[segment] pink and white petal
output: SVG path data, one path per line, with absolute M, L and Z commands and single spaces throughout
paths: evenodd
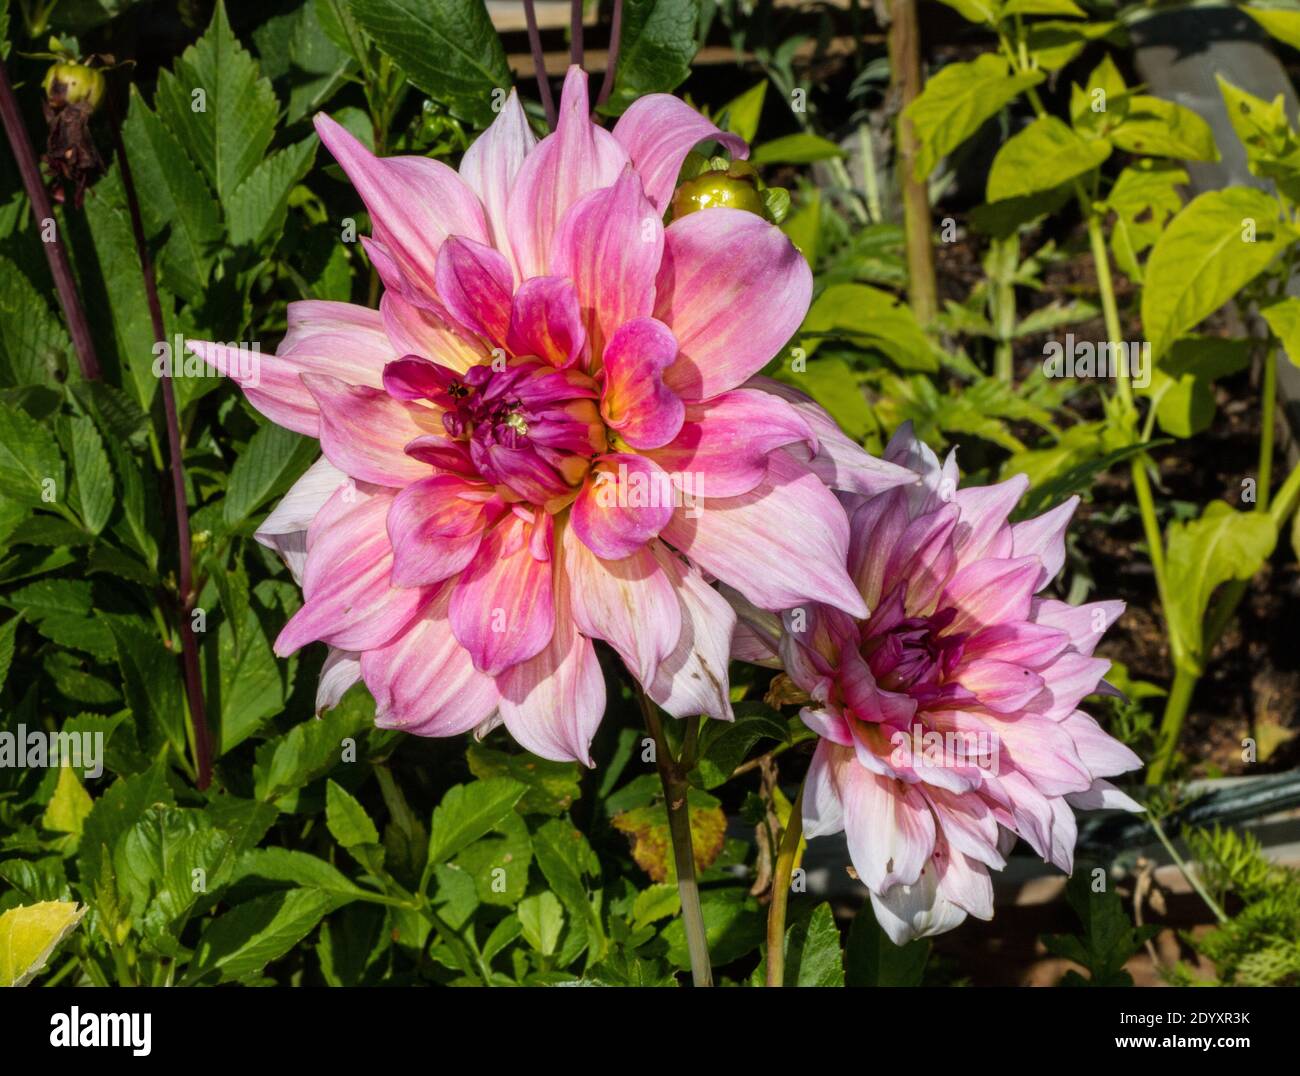
M 732 587 L 720 583 L 718 589 L 737 613 L 737 624 L 733 635 L 731 659 L 776 669 L 783 668 L 779 651 L 783 630 L 781 619 L 777 614 L 760 609 Z
M 977 795 L 957 794 L 931 786 L 923 786 L 921 791 L 934 813 L 941 832 L 949 848 L 998 870 L 1005 866 L 1005 860 L 998 848 L 999 827 L 993 812 L 985 801 Z
M 672 653 L 681 635 L 682 614 L 673 583 L 647 547 L 619 560 L 601 560 L 567 527 L 560 533 L 574 624 L 583 635 L 609 643 L 643 685 L 652 683 L 661 662 Z
M 761 375 L 755 375 L 745 385 L 778 396 L 792 406 L 808 423 L 812 429 L 816 443 L 805 446 L 791 444 L 787 449 L 831 488 L 870 497 L 898 487 L 919 484 L 919 477 L 912 471 L 873 456 L 843 432 L 833 417 L 810 397 L 794 387 Z
M 1043 564 L 1043 574 L 1039 581 L 1039 589 L 1054 579 L 1064 565 L 1066 553 L 1065 540 L 1066 529 L 1081 499 L 1076 495 L 1040 516 L 1012 525 L 1012 556 L 1019 557 L 1029 555 L 1038 556 Z
M 826 740 L 820 740 L 817 744 L 805 779 L 802 812 L 804 834 L 809 839 L 836 834 L 844 829 L 843 807 L 834 779 L 835 759 L 844 749 Z
M 669 326 L 677 339 L 681 356 L 667 374 L 666 383 L 687 401 L 707 399 L 742 384 L 771 360 L 799 327 L 807 311 L 812 291 L 812 274 L 807 262 L 780 229 L 754 214 L 728 207 L 693 213 L 674 222 L 664 233 L 663 257 L 655 283 L 654 316 Z
M 937 857 L 939 874 L 937 892 L 940 901 L 946 901 L 978 919 L 986 921 L 991 920 L 994 914 L 992 882 L 985 864 L 955 848 L 950 848 Z
M 324 505 L 339 488 L 351 480 L 322 456 L 298 479 L 258 528 L 253 536 L 259 543 L 278 552 L 296 582 L 300 584 L 306 558 L 306 534 L 309 526 Z
M 672 582 L 680 605 L 680 633 L 673 651 L 659 663 L 654 681 L 646 688 L 649 696 L 672 716 L 682 718 L 698 715 L 729 721 L 734 718 L 729 695 L 728 665 L 736 616 L 728 602 L 709 584 L 695 567 L 685 562 L 660 542 L 650 543 L 650 550 Z
M 548 262 L 549 273 L 572 280 L 588 323 L 595 355 L 611 339 L 618 328 L 629 321 L 649 315 L 653 309 L 655 277 L 663 255 L 664 231 L 660 215 L 644 197 L 638 176 L 629 168 L 609 187 L 592 191 L 575 201 L 563 217 L 553 239 Z
M 934 850 L 936 834 L 934 817 L 917 787 L 877 775 L 863 768 L 855 756 L 839 759 L 834 776 L 843 807 L 845 831 L 851 858 L 860 879 L 874 892 L 885 892 L 894 886 L 915 884 Z
M 513 88 L 493 123 L 464 153 L 459 168 L 459 174 L 468 187 L 476 193 L 483 205 L 490 238 L 494 246 L 512 259 L 507 231 L 506 212 L 509 194 L 526 158 L 537 143 L 516 92 Z M 518 281 L 519 275 L 512 262 L 512 271 Z
M 671 479 L 654 461 L 639 455 L 615 453 L 601 457 L 588 476 L 572 508 L 571 520 L 574 531 L 593 553 L 605 560 L 616 560 L 632 555 L 663 530 L 672 518 L 676 491 Z
M 892 492 L 885 495 L 865 498 L 849 497 L 843 499 L 850 521 L 850 542 L 847 560 L 849 574 L 867 605 L 878 614 L 881 601 L 897 589 L 900 615 L 905 591 L 898 581 L 886 576 L 886 565 L 892 559 L 909 524 L 906 494 Z
M 453 475 L 437 475 L 421 479 L 402 490 L 395 498 L 387 518 L 389 539 L 394 551 L 392 582 L 394 586 L 427 586 L 449 578 L 466 568 L 477 551 L 489 519 L 480 495 L 488 488 Z
M 320 440 L 323 453 L 336 466 L 353 478 L 397 489 L 428 475 L 428 466 L 405 454 L 404 446 L 421 435 L 442 432 L 435 413 L 427 408 L 394 399 L 381 389 L 352 385 L 324 374 L 303 374 L 303 380 L 320 409 Z
M 451 167 L 426 157 L 404 156 L 377 158 L 342 126 L 323 113 L 316 114 L 315 127 L 321 139 L 357 189 L 371 217 L 374 237 L 382 244 L 412 288 L 432 295 L 436 256 L 442 243 L 452 234 L 483 243 L 491 242 L 483 208 L 474 192 Z
M 324 712 L 336 706 L 346 692 L 355 684 L 361 680 L 360 654 L 330 647 L 319 676 L 315 702 L 315 713 L 317 718 Z
M 443 243 L 437 255 L 435 277 L 438 296 L 454 319 L 463 327 L 486 338 L 494 345 L 504 345 L 510 323 L 513 282 L 512 270 L 504 256 L 490 246 L 454 236 Z
M 1061 720 L 1069 715 L 1085 697 L 1099 691 L 1111 663 L 1106 659 L 1093 658 L 1071 651 L 1062 654 L 1043 670 L 1044 688 L 1039 697 L 1035 699 L 1031 709 L 1056 720 Z
M 1081 711 L 1076 711 L 1059 724 L 1064 732 L 1069 736 L 1083 764 L 1093 777 L 1109 777 L 1141 768 L 1144 764 L 1138 755 L 1121 742 L 1104 731 L 1095 719 Z
M 1031 605 L 1030 620 L 1035 623 L 1066 632 L 1071 646 L 1081 654 L 1091 656 L 1106 630 L 1124 611 L 1125 603 L 1121 601 L 1103 601 L 1076 606 L 1050 599 L 1035 599 Z
M 476 669 L 468 653 L 457 641 L 451 629 L 448 609 L 451 585 L 441 587 L 436 599 L 399 637 L 383 647 L 367 651 L 361 658 L 362 675 L 376 702 L 376 726 L 431 737 L 450 736 L 469 731 L 488 719 L 497 707 L 499 695 L 494 680 Z
M 1039 671 L 1064 652 L 1069 645 L 1069 638 L 1065 631 L 1028 621 L 1015 621 L 990 626 L 974 634 L 965 643 L 963 657 L 967 660 L 986 659 L 1012 663 Z
M 606 699 L 604 678 L 591 641 L 578 631 L 570 614 L 567 583 L 561 581 L 555 592 L 555 627 L 547 646 L 534 657 L 507 670 L 497 681 L 501 694 L 500 713 L 509 732 L 524 748 L 541 757 L 555 761 L 577 761 L 593 767 L 589 748 L 604 712 Z
M 1142 805 L 1105 779 L 1097 778 L 1089 789 L 1083 792 L 1066 795 L 1066 800 L 1072 807 L 1088 810 L 1121 810 L 1139 813 L 1147 809 Z
M 586 73 L 572 65 L 565 78 L 556 131 L 542 139 L 528 155 L 518 173 L 507 203 L 507 228 L 519 273 L 523 279 L 547 274 L 554 234 L 567 210 L 584 194 L 613 185 L 628 163 L 627 153 L 609 132 L 591 122 Z
M 451 626 L 458 640 L 471 654 L 476 668 L 495 678 L 509 668 L 535 656 L 546 648 L 554 631 L 553 566 L 550 556 L 550 516 L 544 516 L 541 523 L 528 523 L 513 512 L 503 517 L 485 536 L 475 556 L 456 583 L 450 605 Z M 547 559 L 538 559 L 534 554 L 539 530 Z
M 810 471 L 782 452 L 771 454 L 765 479 L 751 492 L 732 498 L 708 498 L 689 509 L 677 508 L 662 536 L 707 572 L 731 586 L 762 609 L 790 609 L 810 601 L 820 601 L 858 617 L 866 617 L 867 609 L 844 568 L 849 539 L 847 518 L 834 496 Z
M 605 380 L 600 410 L 608 425 L 618 431 L 623 441 L 637 449 L 657 449 L 673 440 L 682 428 L 686 412 L 685 404 L 662 380 L 663 371 L 676 360 L 677 344 L 668 328 L 654 318 L 638 317 L 620 325 L 609 339 L 603 354 Z
M 392 556 L 384 523 L 394 495 L 388 490 L 352 503 L 353 492 L 348 486 L 337 491 L 315 520 L 308 537 L 308 549 L 302 585 L 305 603 L 287 623 L 274 644 L 276 655 L 283 657 L 318 639 L 340 649 L 361 652 L 384 644 L 404 630 L 432 599 L 432 592 L 423 588 L 399 588 L 389 585 Z
M 1044 677 L 1023 666 L 1008 662 L 989 659 L 977 659 L 964 663 L 955 674 L 954 680 L 975 695 L 983 706 L 999 713 L 1010 714 L 1020 711 L 1041 692 L 1044 686 Z
M 958 565 L 962 566 L 982 558 L 1004 558 L 1026 554 L 1018 550 L 1013 553 L 1012 532 L 1006 521 L 1030 483 L 1025 475 L 1017 475 L 1006 481 L 987 486 L 956 489 L 954 500 L 960 511 L 960 522 L 954 534 L 954 543 L 958 553 Z
M 976 561 L 957 570 L 944 588 L 940 601 L 941 606 L 953 605 L 959 612 L 949 628 L 950 633 L 970 632 L 1005 621 L 1027 619 L 1033 594 L 1041 569 L 1041 563 L 1036 556 L 1013 559 Z
M 582 362 L 587 352 L 587 334 L 576 289 L 569 279 L 558 277 L 535 277 L 523 282 L 513 296 L 507 347 L 514 356 L 536 356 L 560 368 L 566 368 Z
M 690 477 L 690 488 L 697 496 L 730 497 L 748 493 L 766 476 L 768 456 L 776 449 L 799 441 L 814 447 L 817 439 L 809 423 L 792 407 L 775 397 L 755 389 L 736 389 L 685 407 L 685 419 L 677 436 L 668 443 L 647 453 L 671 474 Z
M 991 721 L 957 711 L 950 711 L 945 716 L 955 717 L 954 725 L 961 731 L 994 731 L 1006 759 L 1027 777 L 1043 795 L 1050 797 L 1086 789 L 1094 776 L 1079 755 L 1071 738 L 1060 723 L 1033 713 L 1025 712 L 1011 719 Z
M 490 350 L 484 342 L 454 325 L 451 316 L 440 303 L 425 299 L 419 304 L 409 302 L 396 291 L 387 290 L 379 303 L 385 329 L 398 356 L 418 355 L 460 372 L 490 359 Z
M 706 140 L 719 141 L 737 159 L 746 159 L 750 150 L 742 138 L 722 131 L 693 108 L 671 94 L 650 94 L 638 99 L 627 108 L 614 127 L 612 136 L 625 148 L 644 184 L 647 195 L 659 216 L 664 213 L 672 197 L 678 175 L 686 156 L 695 145 Z
M 913 885 L 896 885 L 883 895 L 870 891 L 873 912 L 879 924 L 895 945 L 900 946 L 918 938 L 934 936 L 954 929 L 964 921 L 967 914 L 965 910 L 938 892 L 937 868 L 931 862 L 926 867 L 917 883 Z

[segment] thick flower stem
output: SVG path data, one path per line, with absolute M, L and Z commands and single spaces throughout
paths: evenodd
M 696 876 L 688 806 L 689 785 L 686 776 L 693 764 L 694 746 L 698 740 L 699 717 L 690 719 L 681 758 L 674 758 L 669 748 L 657 708 L 638 685 L 635 689 L 647 728 L 654 742 L 656 765 L 664 792 L 683 920 L 691 964 L 693 984 L 698 987 L 713 986 L 712 971 Z
M 66 251 L 57 230 L 42 243 L 83 378 L 97 381 L 102 375 L 86 315 L 79 296 Z M 0 117 L 38 225 L 54 219 L 52 209 L 32 146 L 28 138 L 19 107 L 4 64 L 0 60 Z
M 783 831 L 774 872 L 767 926 L 767 946 L 766 987 L 779 987 L 784 985 L 784 947 L 786 916 L 793 868 L 802 835 L 802 800 L 805 788 L 802 784 L 792 805 L 789 818 Z
M 570 39 L 570 63 L 582 67 L 584 62 L 583 0 L 571 0 Z
M 191 542 L 179 422 L 170 372 L 165 369 L 160 380 L 166 419 L 179 557 L 178 585 L 179 617 L 185 683 L 192 728 L 197 788 L 205 791 L 212 780 L 212 741 L 206 718 L 197 644 L 192 625 L 194 603 Z M 144 283 L 155 341 L 166 341 L 166 332 L 153 267 L 148 251 L 138 200 L 116 110 L 109 102 L 110 125 Z

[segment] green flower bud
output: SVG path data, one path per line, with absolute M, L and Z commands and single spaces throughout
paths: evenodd
M 49 67 L 43 82 L 43 88 L 48 98 L 59 99 L 68 104 L 86 103 L 92 111 L 97 108 L 103 97 L 105 86 L 104 76 L 100 70 L 77 63 L 67 62 L 56 62 Z

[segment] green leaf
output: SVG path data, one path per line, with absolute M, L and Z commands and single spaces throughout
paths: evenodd
M 453 863 L 474 881 L 478 898 L 482 903 L 512 908 L 524 895 L 528 887 L 529 867 L 532 857 L 531 837 L 523 818 L 514 811 L 505 815 L 494 831 L 498 834 L 480 838 L 461 851 Z
M 634 925 L 639 928 L 678 914 L 681 908 L 680 895 L 677 884 L 655 883 L 636 895 L 632 911 Z
M 159 258 L 159 273 L 168 287 L 189 302 L 202 302 L 215 252 L 221 246 L 222 232 L 218 206 L 199 172 L 176 137 L 144 102 L 133 84 L 129 112 L 122 131 L 137 189 L 144 193 L 141 199 L 141 214 L 147 233 L 151 238 L 169 228 L 168 239 Z
M 750 158 L 752 164 L 784 163 L 789 164 L 807 164 L 844 156 L 844 150 L 836 143 L 811 133 L 798 133 L 777 138 L 763 143 L 755 148 Z
M 1152 372 L 1150 384 L 1139 391 L 1151 397 L 1160 428 L 1173 436 L 1187 438 L 1205 430 L 1211 425 L 1215 412 L 1214 381 L 1245 369 L 1249 364 L 1249 341 L 1209 337 L 1188 336 L 1177 341 Z
M 864 284 L 848 283 L 827 287 L 813 303 L 801 328 L 801 342 L 810 358 L 821 344 L 820 336 L 838 336 L 849 340 L 861 347 L 881 351 L 903 369 L 934 371 L 939 367 L 930 344 L 909 306 L 888 292 Z
M 175 62 L 173 72 L 160 71 L 156 104 L 162 119 L 200 168 L 223 205 L 262 160 L 274 134 L 278 105 L 269 81 L 260 76 L 258 64 L 233 35 L 222 0 L 218 1 L 208 31 Z
M 1175 664 L 1199 675 L 1204 663 L 1204 618 L 1215 588 L 1230 580 L 1249 580 L 1263 565 L 1273 551 L 1277 536 L 1276 527 L 1268 513 L 1239 511 L 1216 499 L 1197 520 L 1172 523 L 1168 530 L 1166 567 L 1170 645 Z
M 1156 243 L 1147 262 L 1141 306 L 1142 322 L 1157 362 L 1174 341 L 1229 300 L 1273 261 L 1274 257 L 1296 237 L 1289 227 L 1277 221 L 1277 204 L 1263 191 L 1234 187 L 1200 194 L 1175 217 Z
M 974 62 L 949 64 L 928 81 L 923 91 L 904 111 L 920 144 L 915 165 L 915 176 L 919 181 L 928 177 L 940 160 L 977 131 L 981 125 L 1020 93 L 1042 81 L 1044 74 L 1038 71 L 1012 74 L 1006 60 L 996 54 L 983 53 Z
M 483 0 L 351 0 L 351 11 L 360 27 L 405 71 L 413 84 L 443 105 L 455 116 L 484 128 L 494 119 L 494 89 L 509 87 L 512 80 L 504 49 L 493 27 Z
M 1265 319 L 1272 333 L 1277 337 L 1293 364 L 1300 365 L 1300 298 L 1286 297 L 1262 308 L 1260 312 Z
M 852 987 L 920 987 L 931 949 L 930 939 L 916 939 L 900 947 L 895 945 L 878 925 L 869 902 L 859 908 L 850 930 L 846 954 L 846 985 Z
M 823 903 L 817 906 L 808 920 L 789 927 L 785 940 L 785 985 L 804 987 L 841 987 L 845 985 L 845 972 L 839 931 L 829 904 Z
M 34 507 L 47 503 L 48 495 L 60 499 L 66 496 L 63 459 L 56 440 L 48 427 L 35 421 L 25 412 L 0 400 L 0 483 L 6 496 L 22 504 Z
M 1136 95 L 1129 100 L 1128 116 L 1107 135 L 1117 147 L 1136 154 L 1202 161 L 1214 161 L 1220 159 L 1211 128 L 1198 114 L 1181 105 L 1148 95 Z
M 258 746 L 254 768 L 254 787 L 257 798 L 266 802 L 277 802 L 287 807 L 286 800 L 301 787 L 325 774 L 341 761 L 345 750 L 356 751 L 354 738 L 372 723 L 373 710 L 365 705 L 349 705 L 346 699 L 318 719 L 298 724 L 286 734 Z
M 75 477 L 74 507 L 89 531 L 97 535 L 107 522 L 115 503 L 115 490 L 113 476 L 101 438 L 93 420 L 86 416 L 74 416 L 69 419 L 71 432 L 73 472 Z
M 48 304 L 15 263 L 0 256 L 0 385 L 23 386 L 49 383 L 54 377 L 71 373 L 76 367 L 71 341 L 60 320 L 54 316 Z
M 283 427 L 268 423 L 254 434 L 247 448 L 237 459 L 231 471 L 223 512 L 224 521 L 234 528 L 268 501 L 286 491 L 300 476 L 316 455 L 318 448 L 315 442 Z
M 619 115 L 639 97 L 652 93 L 670 93 L 688 77 L 698 44 L 696 34 L 700 16 L 700 0 L 623 0 L 622 34 L 614 87 L 601 112 L 610 116 Z
M 216 977 L 220 982 L 236 981 L 255 975 L 291 950 L 328 914 L 347 902 L 345 897 L 317 889 L 302 888 L 273 893 L 241 904 L 211 922 L 201 936 L 183 982 L 188 985 Z
M 42 817 L 43 828 L 79 839 L 86 819 L 92 809 L 93 803 L 71 765 L 60 765 L 58 780 Z M 75 841 L 68 848 L 75 848 Z
M 117 779 L 105 793 L 97 798 L 83 824 L 78 856 L 78 870 L 85 884 L 93 889 L 100 888 L 106 875 L 112 885 L 112 863 L 115 849 L 124 836 L 154 804 L 172 804 L 173 798 L 167 782 L 165 761 L 158 760 L 145 772 Z
M 1102 887 L 1099 891 L 1094 880 L 1099 871 L 1077 866 L 1066 887 L 1067 900 L 1083 925 L 1082 936 L 1060 935 L 1044 936 L 1041 941 L 1049 953 L 1077 962 L 1089 971 L 1090 978 L 1085 980 L 1074 972 L 1067 973 L 1061 984 L 1112 987 L 1132 985 L 1132 978 L 1122 967 L 1159 928 L 1153 925 L 1134 929 L 1118 893 L 1101 879 Z
M 1047 20 L 1030 24 L 1026 34 L 1029 53 L 1035 65 L 1045 71 L 1058 71 L 1072 61 L 1084 48 L 1087 42 L 1109 36 L 1119 24 L 1115 22 L 1074 23 L 1061 20 Z
M 1002 10 L 1002 15 L 1048 15 L 1087 18 L 1087 13 L 1071 0 L 1007 0 Z
M 330 832 L 343 847 L 349 849 L 361 845 L 379 845 L 379 833 L 359 801 L 332 779 L 327 782 L 326 801 L 326 823 Z
M 24 986 L 44 968 L 52 953 L 81 920 L 87 909 L 74 902 L 47 901 L 30 905 L 11 908 L 0 915 L 0 987 Z
M 1137 258 L 1161 236 L 1169 218 L 1181 208 L 1183 202 L 1178 189 L 1188 183 L 1188 172 L 1171 162 L 1144 160 L 1124 169 L 1117 178 L 1105 202 L 1105 207 L 1113 211 L 1116 217 L 1111 232 L 1111 246 L 1118 268 L 1140 284 L 1144 279 L 1144 271 Z
M 564 910 L 560 902 L 551 891 L 545 891 L 519 902 L 516 912 L 523 937 L 532 948 L 542 955 L 548 957 L 554 954 L 564 925 Z
M 990 202 L 1045 192 L 1088 172 L 1102 163 L 1111 153 L 1110 145 L 1103 139 L 1085 140 L 1062 121 L 1049 115 L 1034 121 L 1003 144 L 995 157 L 988 177 L 986 197 Z
M 467 748 L 467 761 L 471 772 L 476 778 L 509 777 L 528 786 L 517 807 L 522 814 L 545 814 L 554 816 L 563 814 L 581 794 L 579 764 L 549 761 L 530 754 L 508 754 L 472 741 Z
M 978 24 L 986 23 L 994 26 L 999 18 L 1002 5 L 1000 0 L 940 0 L 947 6 L 955 10 L 969 21 Z
M 0 690 L 4 687 L 13 658 L 17 628 L 22 618 L 21 614 L 9 619 L 4 625 L 0 626 Z
M 716 967 L 726 965 L 757 949 L 764 939 L 766 917 L 754 898 L 743 888 L 731 887 L 701 892 L 701 905 L 711 963 Z M 680 917 L 669 922 L 660 935 L 668 945 L 668 958 L 678 967 L 689 967 L 690 963 L 683 923 Z
M 164 737 L 183 756 L 187 750 L 185 707 L 180 667 L 176 655 L 167 649 L 153 633 L 127 620 L 112 617 L 108 622 L 116 647 L 118 665 L 122 675 L 124 695 L 134 715 L 142 742 L 155 747 Z
M 761 703 L 740 703 L 735 706 L 735 719 L 732 723 L 707 722 L 698 765 L 691 779 L 707 790 L 725 783 L 755 744 L 766 738 L 781 743 L 789 741 L 789 733 L 787 725 L 774 710 Z
M 1247 5 L 1240 8 L 1268 33 L 1278 40 L 1294 48 L 1300 48 L 1300 10 L 1284 8 L 1264 8 Z
M 313 889 L 341 898 L 353 899 L 364 895 L 366 891 L 357 886 L 330 863 L 308 853 L 281 847 L 247 849 L 237 860 L 229 882 L 232 887 L 238 886 L 241 891 L 265 883 Z
M 469 844 L 490 831 L 509 813 L 524 794 L 526 787 L 523 783 L 504 777 L 496 777 L 450 788 L 433 812 L 430 828 L 428 861 L 430 865 L 444 863 Z
M 230 245 L 235 246 L 260 246 L 283 230 L 291 190 L 307 174 L 312 164 L 318 142 L 317 136 L 313 135 L 296 144 L 273 154 L 258 164 L 253 170 L 234 190 L 225 205 Z
M 748 142 L 752 142 L 757 132 L 765 99 L 768 83 L 765 79 L 730 101 L 720 112 L 725 129 Z

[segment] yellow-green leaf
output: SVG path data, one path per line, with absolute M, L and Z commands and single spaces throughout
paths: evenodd
M 45 829 L 79 838 L 82 832 L 84 822 L 94 803 L 79 780 L 73 767 L 64 765 L 60 770 L 54 793 L 49 802 L 42 819 L 42 824 Z
M 87 909 L 74 902 L 48 901 L 31 905 L 12 908 L 0 915 L 0 986 L 23 986 L 41 971 L 56 947 L 78 924 Z
M 1206 161 L 1219 160 L 1211 128 L 1197 113 L 1178 104 L 1148 95 L 1136 95 L 1130 99 L 1128 114 L 1124 121 L 1110 131 L 1109 136 L 1117 147 L 1136 154 Z
M 989 202 L 1025 196 L 1052 189 L 1095 168 L 1109 156 L 1112 147 L 1104 140 L 1083 138 L 1062 121 L 1052 116 L 1043 116 L 1005 142 L 995 157 L 988 177 L 986 197 Z

